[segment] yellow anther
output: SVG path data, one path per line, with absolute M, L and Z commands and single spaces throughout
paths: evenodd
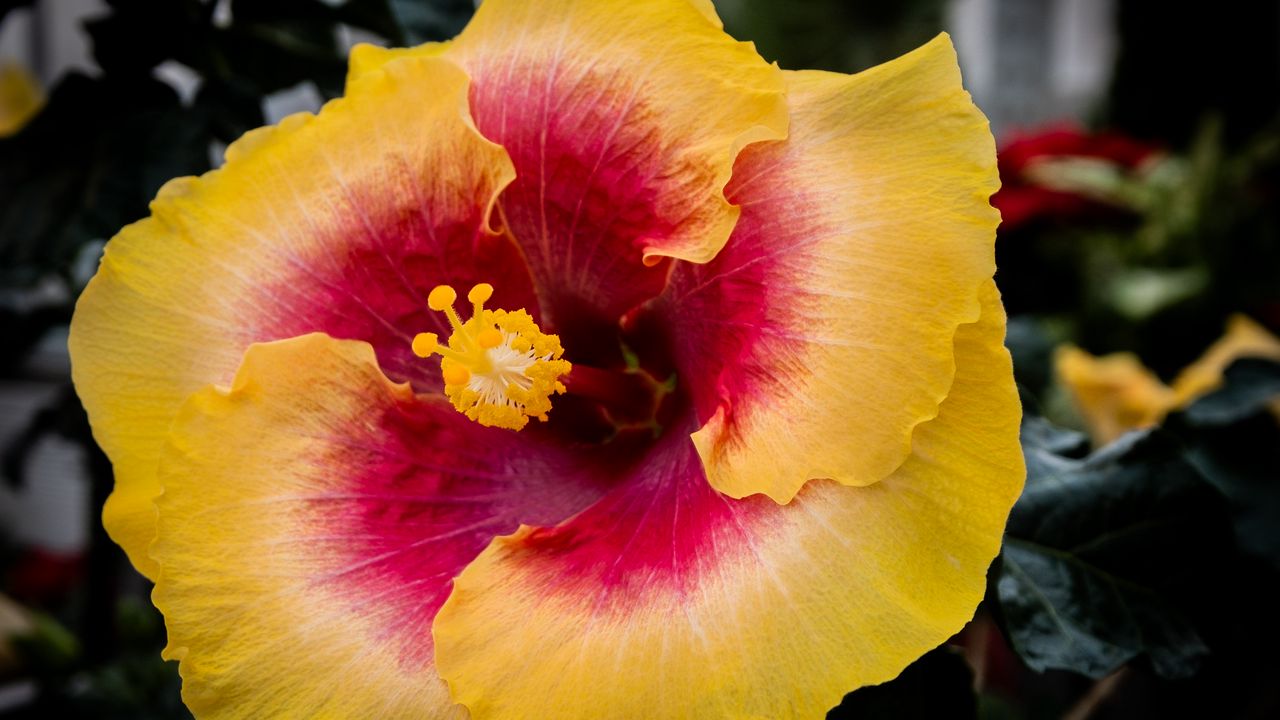
M 442 366 L 442 377 L 447 385 L 461 386 L 467 383 L 471 377 L 470 371 L 465 367 L 459 365 L 451 364 L 448 366 Z
M 491 284 L 481 283 L 472 287 L 468 294 L 468 299 L 472 304 L 473 311 L 472 318 L 480 318 L 484 311 L 484 303 L 491 298 L 494 290 Z M 487 345 L 481 344 L 482 348 L 496 347 L 497 342 L 493 345 Z
M 493 286 L 487 283 L 481 283 L 474 286 L 468 293 L 468 300 L 474 304 L 482 304 L 488 301 L 492 297 L 494 290 Z
M 562 357 L 563 351 L 557 336 L 542 333 L 530 315 L 522 309 L 513 311 L 484 309 L 484 303 L 492 297 L 494 290 L 487 282 L 473 286 L 466 298 L 472 303 L 472 316 L 464 323 L 453 307 L 458 294 L 448 285 L 437 286 L 428 294 L 427 303 L 432 310 L 444 312 L 453 331 L 445 345 L 433 333 L 422 333 L 413 338 L 412 349 L 420 357 L 442 355 L 441 369 L 445 393 L 457 410 L 480 424 L 518 430 L 526 425 L 531 416 L 545 421 L 551 406 L 550 395 L 566 392 L 559 379 L 572 368 Z
M 452 306 L 457 297 L 456 291 L 451 287 L 447 285 L 438 285 L 429 293 L 427 301 L 429 307 L 435 311 L 442 311 Z
M 421 358 L 426 358 L 434 354 L 438 346 L 438 336 L 434 333 L 419 333 L 414 338 L 412 342 L 412 350 L 414 354 Z
M 486 350 L 497 347 L 503 343 L 504 338 L 502 333 L 494 328 L 485 328 L 478 333 L 477 338 L 477 342 L 480 347 Z

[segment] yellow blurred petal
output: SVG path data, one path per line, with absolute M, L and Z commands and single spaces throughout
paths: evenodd
M 44 103 L 43 92 L 34 77 L 23 67 L 13 64 L 0 64 L 0 138 L 16 134 L 37 113 Z
M 415 398 L 407 386 L 393 384 L 382 375 L 369 345 L 311 335 L 250 348 L 229 390 L 210 388 L 193 395 L 178 413 L 161 466 L 158 533 L 150 553 L 162 566 L 152 599 L 164 614 L 169 640 L 164 656 L 180 660 L 184 701 L 197 718 L 464 718 L 433 669 L 428 626 L 414 622 L 418 605 L 447 590 L 448 577 L 413 583 L 377 562 L 402 558 L 413 547 L 369 543 L 368 535 L 383 526 L 361 524 L 360 502 L 384 503 L 392 510 L 396 477 L 368 485 L 358 474 L 376 466 L 380 452 L 396 452 L 395 442 L 379 435 L 385 417 L 402 415 Z M 402 520 L 424 530 L 430 527 L 411 516 Z M 361 551 L 364 542 L 382 552 Z
M 581 561 L 591 555 L 568 535 L 548 545 L 537 544 L 540 532 L 529 528 L 495 542 L 455 581 L 455 590 L 436 619 L 437 665 L 455 697 L 477 717 L 538 720 L 657 718 L 818 718 L 856 687 L 890 680 L 914 659 L 947 639 L 969 620 L 984 591 L 986 570 L 998 550 L 1006 517 L 1023 484 L 1024 468 L 1018 440 L 1020 413 L 1009 356 L 1002 346 L 1004 319 L 993 284 L 983 288 L 981 321 L 960 327 L 955 337 L 955 384 L 936 417 L 915 429 L 915 452 L 893 475 L 870 487 L 850 487 L 827 481 L 810 482 L 788 506 L 758 496 L 736 501 L 720 496 L 708 507 L 679 504 L 648 515 L 653 532 L 639 533 L 616 554 L 601 554 L 592 565 Z M 703 521 L 699 508 L 723 518 L 708 548 L 687 555 L 673 568 L 634 563 L 632 558 L 669 545 L 680 528 Z M 610 584 L 620 567 L 631 571 Z
M 1190 405 L 1195 399 L 1216 389 L 1222 385 L 1224 370 L 1236 360 L 1246 357 L 1255 357 L 1280 361 L 1280 339 L 1259 324 L 1244 315 L 1237 314 L 1230 317 L 1224 335 L 1209 347 L 1198 360 L 1185 368 L 1175 379 L 1172 386 L 1176 397 L 1175 404 L 1180 408 Z
M 735 498 L 762 492 L 784 503 L 810 478 L 829 478 L 848 485 L 867 485 L 888 476 L 910 452 L 912 429 L 935 415 L 953 380 L 955 328 L 979 317 L 978 289 L 995 271 L 993 244 L 999 217 L 988 201 L 998 184 L 994 145 L 986 120 L 963 89 L 954 49 L 945 34 L 907 56 L 852 76 L 812 71 L 786 73 L 792 120 L 786 142 L 754 146 L 744 151 L 729 187 L 730 199 L 744 208 L 737 230 L 721 256 L 675 289 L 675 304 L 690 305 L 696 347 L 687 351 L 697 364 L 723 363 L 723 367 L 685 372 L 699 377 L 745 379 L 752 386 L 723 392 L 718 410 L 693 437 L 714 487 Z M 715 337 L 755 332 L 740 360 L 728 359 Z M 753 306 L 761 308 L 729 319 L 724 310 L 734 304 Z
M 1119 353 L 1097 357 L 1075 347 L 1063 346 L 1055 354 L 1055 366 L 1058 377 L 1070 394 L 1096 445 L 1106 445 L 1128 431 L 1155 425 L 1175 406 L 1175 394 L 1166 386 L 1131 353 Z
M 371 303 L 342 283 L 361 281 L 383 306 L 388 292 L 412 293 L 396 284 L 411 270 L 430 274 L 428 285 L 451 280 L 442 268 L 443 247 L 425 248 L 418 244 L 448 242 L 447 228 L 464 228 L 470 248 L 487 227 L 487 215 L 497 194 L 514 174 L 504 151 L 478 136 L 466 112 L 467 78 L 455 67 L 438 59 L 420 58 L 398 63 L 366 76 L 349 97 L 328 103 L 318 116 L 294 115 L 275 127 L 253 131 L 229 147 L 225 166 L 200 178 L 180 178 L 165 185 L 152 205 L 152 216 L 122 230 L 107 246 L 99 271 L 79 300 L 69 336 L 73 377 L 98 441 L 113 461 L 117 485 L 104 510 L 105 527 L 141 572 L 153 578 L 157 567 L 144 551 L 154 535 L 157 457 L 174 414 L 186 396 L 205 385 L 230 382 L 244 349 L 253 343 L 325 329 L 309 324 L 323 312 L 347 312 L 389 335 L 410 362 L 411 329 L 401 343 L 381 311 L 400 311 Z M 409 227 L 389 250 L 373 222 Z M 416 265 L 392 261 L 390 253 L 412 251 Z M 388 266 L 375 268 L 367 259 L 351 264 L 357 249 Z M 474 253 L 458 256 L 454 264 L 466 266 Z

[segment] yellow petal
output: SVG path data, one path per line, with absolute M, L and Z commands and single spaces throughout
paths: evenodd
M 1021 489 L 1024 470 L 1018 439 L 1019 410 L 1009 356 L 1002 346 L 1004 319 L 993 284 L 986 284 L 980 322 L 961 326 L 955 336 L 956 382 L 936 417 L 915 429 L 915 452 L 893 475 L 870 487 L 850 487 L 827 481 L 810 482 L 788 506 L 758 496 L 735 501 L 714 493 L 697 473 L 677 488 L 658 482 L 624 514 L 592 519 L 590 510 L 556 528 L 524 530 L 496 541 L 455 581 L 455 590 L 436 619 L 437 665 L 456 699 L 478 717 L 531 720 L 589 718 L 818 718 L 858 686 L 883 682 L 965 625 L 984 593 L 986 569 L 998 551 L 1006 516 Z M 677 468 L 664 467 L 660 477 L 671 479 Z
M 177 413 L 161 463 L 158 533 L 150 553 L 161 565 L 153 600 L 164 613 L 170 640 L 165 656 L 181 661 L 184 700 L 200 718 L 461 718 L 434 669 L 431 624 L 459 572 L 497 536 L 514 532 L 522 521 L 555 524 L 599 500 L 618 467 L 617 450 L 569 448 L 524 434 L 484 428 L 456 413 L 438 393 L 419 395 L 385 378 L 369 344 L 314 334 L 250 347 L 229 389 L 208 388 L 193 395 Z
M 15 134 L 37 113 L 44 103 L 43 94 L 36 80 L 23 67 L 13 64 L 0 64 L 0 138 Z
M 182 178 L 166 184 L 152 205 L 152 216 L 126 228 L 109 243 L 98 272 L 78 302 L 69 340 L 75 382 L 98 440 L 114 463 L 117 485 L 104 510 L 105 527 L 143 573 L 154 577 L 155 565 L 144 553 L 153 536 L 156 458 L 175 412 L 187 395 L 211 383 L 229 383 L 248 344 L 319 331 L 373 342 L 385 369 L 403 379 L 420 367 L 427 383 L 438 383 L 409 349 L 413 331 L 433 329 L 418 290 L 442 283 L 473 284 L 482 269 L 491 281 L 493 267 L 481 268 L 491 243 L 520 263 L 514 248 L 487 233 L 489 209 L 514 172 L 504 152 L 475 133 L 466 109 L 467 79 L 457 68 L 439 59 L 421 58 L 398 63 L 365 77 L 347 98 L 330 102 L 318 116 L 294 115 L 275 127 L 253 131 L 228 148 L 226 166 L 199 178 Z M 518 308 L 530 298 L 499 298 Z
M 381 376 L 369 345 L 312 335 L 250 348 L 230 389 L 197 392 L 179 411 L 160 467 L 159 531 L 150 551 L 162 566 L 152 599 L 164 614 L 169 637 L 166 658 L 181 660 L 184 702 L 198 718 L 462 718 L 431 663 L 430 612 L 444 599 L 454 567 L 432 567 L 426 540 L 475 526 L 469 518 L 445 517 L 451 506 L 413 497 L 406 487 L 412 472 L 423 472 L 412 461 L 380 478 L 377 463 L 402 451 L 388 425 L 413 426 L 413 393 Z M 396 526 L 419 531 L 426 537 L 412 544 L 397 544 Z M 445 518 L 438 528 L 422 518 Z M 404 570 L 410 565 L 424 568 L 418 575 Z
M 764 62 L 750 44 L 735 42 L 687 0 L 554 0 L 532 3 L 521 0 L 487 0 L 444 55 L 462 66 L 473 80 L 472 107 L 480 132 L 509 150 L 518 176 L 501 198 L 503 221 L 526 255 L 552 329 L 573 323 L 567 317 L 589 311 L 611 324 L 634 306 L 658 294 L 666 281 L 665 257 L 705 263 L 724 246 L 741 212 L 723 196 L 737 154 L 750 143 L 785 137 L 787 114 L 781 70 Z
M 1055 366 L 1058 377 L 1070 394 L 1096 445 L 1106 445 L 1128 431 L 1155 425 L 1176 405 L 1175 394 L 1166 386 L 1131 353 L 1118 353 L 1097 358 L 1075 347 L 1066 346 L 1059 349 L 1055 356 Z
M 909 453 L 913 428 L 935 415 L 955 372 L 953 353 L 955 328 L 978 319 L 978 288 L 994 274 L 994 236 L 999 217 L 987 201 L 998 185 L 993 141 L 986 121 L 962 87 L 954 50 L 945 34 L 902 58 L 853 76 L 812 71 L 787 73 L 792 130 L 786 142 L 755 145 L 743 151 L 728 189 L 730 200 L 743 206 L 743 214 L 727 247 L 706 267 L 677 267 L 666 299 L 679 326 L 682 383 L 687 378 L 706 424 L 693 435 L 713 486 L 734 498 L 760 492 L 785 503 L 811 478 L 828 478 L 850 485 L 869 485 L 889 475 Z
M 347 82 L 348 86 L 362 75 L 378 70 L 387 62 L 408 57 L 431 57 L 443 54 L 449 47 L 451 40 L 441 42 L 430 42 L 407 48 L 389 48 L 363 43 L 355 45 L 350 54 Z M 711 0 L 686 0 L 717 28 L 723 29 L 723 24 L 719 17 Z
M 523 250 L 538 288 L 543 321 L 553 330 L 581 324 L 583 314 L 611 326 L 628 310 L 660 293 L 668 276 L 664 256 L 706 262 L 723 247 L 740 211 L 723 196 L 738 151 L 752 142 L 785 137 L 787 120 L 781 72 L 763 61 L 749 43 L 737 43 L 726 33 L 708 0 L 553 0 L 531 4 L 520 0 L 486 0 L 462 34 L 447 45 L 431 44 L 401 51 L 359 47 L 353 53 L 348 85 L 358 81 L 359 73 L 399 58 L 436 53 L 463 66 L 472 80 L 471 104 L 480 132 L 509 150 L 518 175 L 501 199 L 503 225 Z
M 1198 360 L 1184 369 L 1175 379 L 1172 385 L 1178 407 L 1186 407 L 1199 397 L 1220 387 L 1223 379 L 1223 373 L 1234 360 L 1246 357 L 1256 357 L 1280 361 L 1280 340 L 1265 328 L 1244 315 L 1236 314 L 1229 318 L 1225 334 L 1205 351 Z
M 444 53 L 467 71 L 475 85 L 472 107 L 485 134 L 505 146 L 547 136 L 549 123 L 567 127 L 585 120 L 606 119 L 616 127 L 583 126 L 581 130 L 602 136 L 595 153 L 626 151 L 626 146 L 610 146 L 610 136 L 620 133 L 629 139 L 652 138 L 668 173 L 657 210 L 680 209 L 691 213 L 670 237 L 649 239 L 664 245 L 649 247 L 646 254 L 706 262 L 722 247 L 739 213 L 722 196 L 737 152 L 751 142 L 785 137 L 788 120 L 782 73 L 762 60 L 750 43 L 736 42 L 706 20 L 715 13 L 708 2 L 684 0 L 548 0 L 534 4 L 520 0 L 485 0 L 471 22 Z M 541 107 L 541 115 L 533 118 L 509 114 L 534 111 L 533 103 L 566 103 Z M 611 161 L 613 157 L 581 157 L 584 172 L 592 170 L 590 162 Z
M 347 92 L 350 93 L 356 83 L 362 78 L 383 69 L 385 64 L 394 60 L 418 57 L 438 57 L 449 47 L 449 41 L 443 42 L 432 42 L 408 48 L 389 48 L 363 43 L 356 44 L 350 52 L 347 82 Z
M 718 28 L 723 28 L 723 24 L 714 6 L 712 0 L 687 0 L 714 25 Z

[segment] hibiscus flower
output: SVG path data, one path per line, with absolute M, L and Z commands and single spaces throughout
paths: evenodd
M 1024 472 L 1016 434 L 1020 417 L 993 274 L 995 155 L 987 124 L 962 88 L 953 50 L 945 36 L 896 61 L 854 76 L 780 70 L 725 34 L 707 1 L 487 0 L 454 41 L 405 50 L 355 49 L 345 97 L 234 142 L 222 169 L 165 185 L 147 217 L 113 238 L 75 313 L 71 339 L 75 382 L 117 477 L 103 520 L 139 570 L 150 577 L 170 635 L 165 657 L 180 660 L 184 699 L 198 717 L 819 717 L 852 688 L 888 680 L 971 618 Z

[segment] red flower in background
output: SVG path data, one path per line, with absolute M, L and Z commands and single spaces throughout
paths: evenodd
M 1090 133 L 1071 127 L 1056 127 L 1038 133 L 1016 136 L 1001 149 L 998 155 L 998 167 L 1003 187 L 992 197 L 992 204 L 1001 211 L 1002 229 L 1008 230 L 1040 220 L 1055 220 L 1129 212 L 1135 209 L 1118 190 L 1119 186 L 1142 176 L 1163 153 L 1160 148 L 1116 133 Z
M 84 557 L 78 553 L 64 553 L 38 548 L 29 548 L 23 552 L 8 569 L 4 579 L 5 592 L 24 602 L 39 605 L 45 605 L 65 598 L 70 595 L 82 580 L 84 571 Z

